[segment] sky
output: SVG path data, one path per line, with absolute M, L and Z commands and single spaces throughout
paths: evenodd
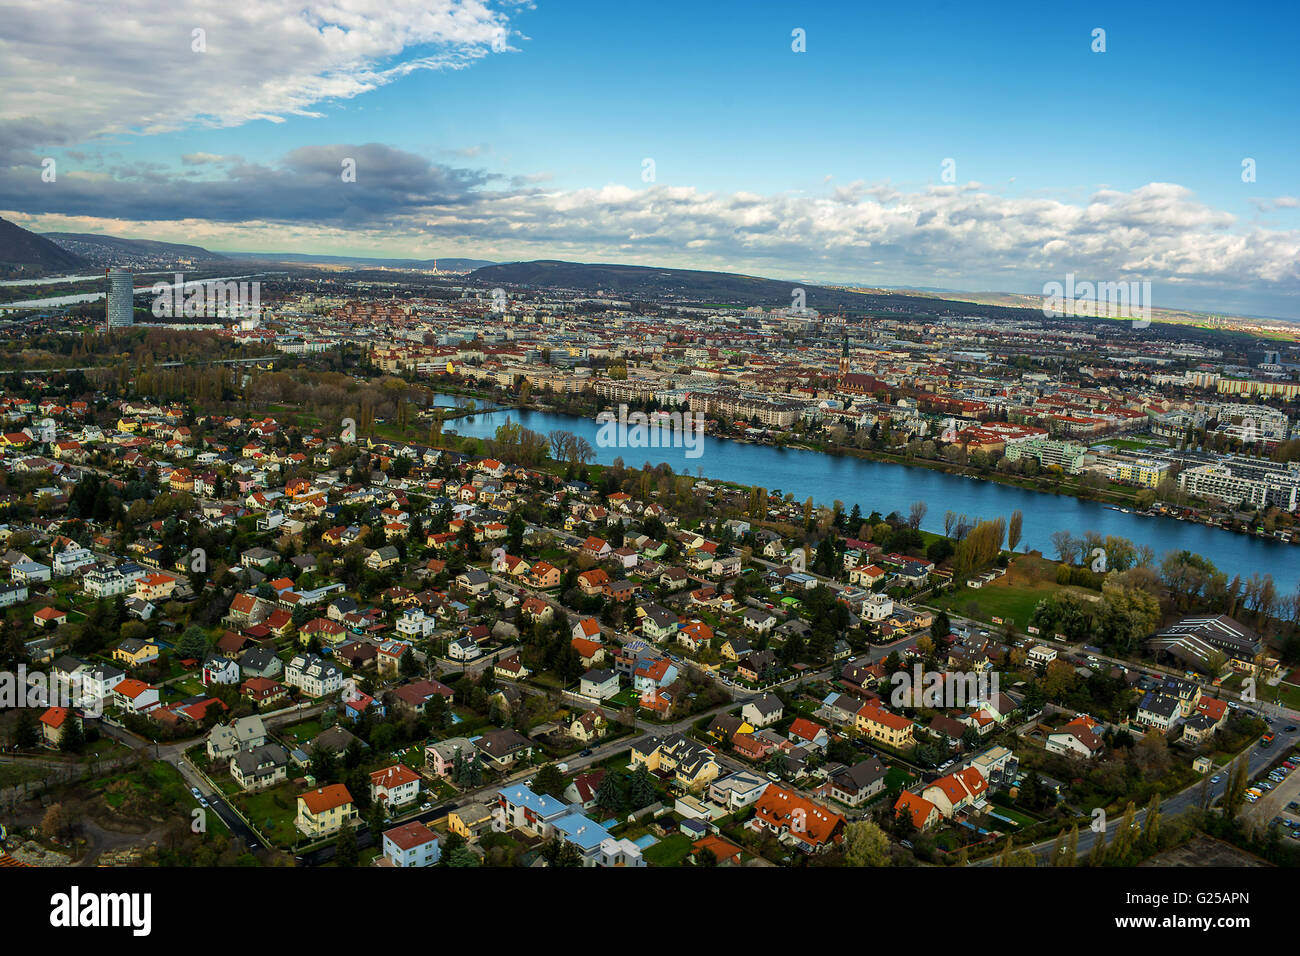
M 405 258 L 560 259 L 728 270 L 796 281 L 1038 294 L 1049 281 L 1151 282 L 1151 306 L 1300 319 L 1300 75 L 1293 63 L 1300 4 L 1239 6 L 1202 3 L 910 3 L 599 3 L 586 0 L 246 0 L 0 0 L 0 215 L 37 231 L 75 231 L 193 243 L 218 251 L 294 252 Z

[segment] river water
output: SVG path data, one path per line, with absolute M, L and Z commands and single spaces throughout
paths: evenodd
M 828 505 L 839 499 L 849 511 L 856 502 L 865 516 L 873 511 L 906 515 L 913 501 L 925 501 L 929 510 L 921 527 L 941 534 L 946 510 L 976 518 L 1008 517 L 1017 509 L 1023 513 L 1021 549 L 1035 549 L 1055 558 L 1051 535 L 1061 528 L 1080 536 L 1087 531 L 1120 536 L 1151 548 L 1159 562 L 1166 552 L 1186 550 L 1205 556 L 1228 575 L 1271 574 L 1281 592 L 1291 592 L 1300 580 L 1300 547 L 1168 518 L 1126 514 L 1099 503 L 956 476 L 925 468 L 742 443 L 704 435 L 697 458 L 687 458 L 685 448 L 598 448 L 595 420 L 555 413 L 510 409 L 450 421 L 446 429 L 468 437 L 493 438 L 497 427 L 508 418 L 542 434 L 562 428 L 590 441 L 598 463 L 610 464 L 619 456 L 629 468 L 640 468 L 645 462 L 669 464 L 676 473 L 717 479 L 792 493 L 800 503 L 811 495 L 816 503 Z

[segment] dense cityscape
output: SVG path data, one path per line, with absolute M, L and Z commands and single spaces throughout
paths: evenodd
M 982 14 L 921 30 L 910 15 L 819 7 L 799 26 L 770 11 L 702 13 L 735 77 L 692 35 L 654 71 L 656 104 L 634 119 L 619 110 L 640 88 L 619 70 L 668 27 L 607 14 L 468 0 L 228 8 L 194 0 L 128 27 L 71 0 L 49 19 L 23 0 L 0 1 L 13 25 L 0 62 L 31 63 L 53 41 L 68 53 L 68 82 L 37 92 L 14 75 L 1 81 L 0 196 L 0 863 L 51 929 L 192 930 L 199 894 L 150 873 L 185 867 L 218 900 L 236 866 L 249 893 L 313 913 L 346 867 L 409 913 L 442 895 L 401 868 L 472 881 L 511 870 L 534 891 L 537 869 L 639 869 L 726 886 L 749 870 L 807 885 L 809 870 L 900 869 L 895 888 L 951 893 L 966 868 L 998 868 L 982 886 L 1089 900 L 1082 927 L 1233 930 L 1285 907 L 1273 870 L 1300 865 L 1300 269 L 1294 133 L 1261 120 L 1294 104 L 1281 80 L 1239 117 L 1202 78 L 1172 81 L 1185 50 L 1154 11 L 1114 11 L 1091 33 L 1050 12 L 1018 10 L 1014 41 Z M 1156 125 L 1162 140 L 1116 156 L 1087 145 L 1062 158 L 1042 144 L 1037 70 L 1046 96 L 1103 107 L 1140 77 L 1163 96 L 1169 117 L 1115 117 L 1114 136 Z M 886 91 L 847 37 L 888 26 L 919 42 L 992 44 L 995 81 L 951 72 Z M 1238 166 L 1178 138 L 1222 129 L 1255 135 Z M 788 145 L 750 137 L 784 110 L 808 128 Z M 870 131 L 836 103 L 871 74 Z M 1283 27 L 1213 20 L 1245 49 Z M 101 57 L 72 26 L 83 16 L 123 58 Z M 163 95 L 122 74 L 125 62 L 154 64 Z M 879 69 L 912 68 L 884 50 Z M 734 113 L 700 101 L 714 89 Z

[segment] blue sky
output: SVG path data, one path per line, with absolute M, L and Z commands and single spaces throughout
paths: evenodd
M 497 259 L 552 257 L 730 269 L 796 279 L 1030 292 L 1070 271 L 1093 279 L 1150 279 L 1158 305 L 1300 317 L 1300 136 L 1295 119 L 1300 87 L 1292 61 L 1300 13 L 1204 4 L 1005 4 L 994 10 L 952 2 L 897 9 L 870 4 L 505 3 L 339 0 L 358 17 L 323 24 L 309 3 L 267 0 L 253 16 L 200 0 L 179 0 L 142 19 L 134 53 L 113 43 L 117 26 L 56 0 L 40 5 L 0 0 L 8 26 L 0 55 L 15 71 L 0 84 L 0 162 L 0 214 L 34 228 L 68 228 L 198 242 L 212 248 L 382 255 L 461 255 Z M 26 90 L 19 69 L 53 47 L 64 50 L 75 85 Z M 327 170 L 363 150 L 352 193 L 340 195 Z M 60 162 L 60 185 L 31 182 L 43 156 Z M 207 30 L 207 53 L 187 49 L 194 24 Z M 794 28 L 806 30 L 806 53 L 790 50 Z M 507 29 L 510 49 L 495 53 L 490 40 Z M 1092 52 L 1094 28 L 1105 29 L 1105 53 Z M 1246 157 L 1257 164 L 1254 183 L 1241 181 Z M 955 182 L 941 182 L 943 160 L 954 160 Z M 644 159 L 655 160 L 654 182 L 641 179 Z

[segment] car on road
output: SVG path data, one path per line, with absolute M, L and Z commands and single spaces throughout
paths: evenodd
M 590 749 L 585 749 L 580 752 L 579 756 L 584 758 L 592 756 L 593 751 Z
M 1211 778 L 1211 783 L 1217 784 L 1222 781 L 1223 777 L 1222 775 L 1217 775 Z
M 197 798 L 201 797 L 201 791 L 196 787 L 191 787 L 191 793 Z
M 431 810 L 433 806 L 431 802 L 426 802 L 421 805 L 419 809 L 422 811 L 426 811 Z
M 201 807 L 206 808 L 210 805 L 206 798 L 201 796 L 197 799 Z
M 1284 728 L 1284 732 L 1289 733 L 1297 732 L 1297 725 L 1288 725 Z

